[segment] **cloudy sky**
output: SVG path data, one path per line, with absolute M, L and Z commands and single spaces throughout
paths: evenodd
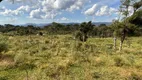
M 12 0 L 3 0 L 0 4 L 0 24 L 16 24 L 35 23 L 49 23 L 53 22 L 53 21 L 62 23 L 75 22 L 79 22 L 90 21 L 90 20 L 94 22 L 110 22 L 114 19 L 118 17 L 117 11 L 119 7 L 120 3 L 120 0 L 15 0 L 14 4 L 13 5 Z

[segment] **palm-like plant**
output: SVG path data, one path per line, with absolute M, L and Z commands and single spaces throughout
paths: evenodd
M 114 30 L 114 34 L 113 32 L 114 38 L 114 49 L 116 49 L 116 40 L 118 36 L 120 39 L 120 44 L 119 51 L 123 50 L 122 49 L 122 46 L 124 42 L 124 41 L 126 38 L 126 36 L 131 36 L 132 34 L 132 32 L 133 34 L 136 29 L 136 26 L 135 25 L 131 23 L 126 19 L 127 20 L 125 20 L 122 22 L 116 21 L 111 25 L 113 30 Z
M 132 32 L 133 34 L 136 29 L 136 25 L 131 22 L 131 21 L 135 20 L 131 18 L 131 15 L 130 17 L 127 15 L 131 14 L 129 12 L 129 6 L 131 6 L 131 1 L 133 0 L 121 0 L 122 5 L 120 7 L 120 13 L 124 16 L 122 21 L 120 22 L 119 20 L 115 21 L 114 22 L 111 26 L 114 31 L 114 49 L 116 49 L 116 38 L 119 37 L 120 39 L 120 44 L 119 51 L 123 50 L 122 49 L 122 46 L 124 41 L 126 37 L 127 36 L 131 36 L 132 34 Z M 136 13 L 134 11 L 134 14 L 132 16 Z M 134 16 L 133 18 L 135 18 Z
M 82 36 L 81 36 L 80 40 L 84 42 L 86 41 L 88 37 L 88 33 L 92 30 L 93 30 L 93 26 L 91 21 L 87 22 L 89 23 L 84 22 L 81 24 L 80 25 L 80 32 Z
M 127 19 L 131 22 L 129 23 L 132 23 L 138 26 L 142 26 L 142 10 L 140 10 L 136 12 L 130 17 Z
M 140 1 L 133 4 L 134 10 L 135 13 L 142 5 L 142 0 L 140 0 Z

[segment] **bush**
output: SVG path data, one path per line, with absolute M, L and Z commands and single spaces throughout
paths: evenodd
M 88 38 L 88 36 L 87 35 L 82 35 L 84 34 L 82 33 L 78 31 L 78 32 L 75 33 L 75 39 L 81 41 L 83 41 L 83 36 L 84 36 L 84 41 L 86 42 Z
M 134 73 L 133 72 L 129 78 L 129 80 L 142 80 L 141 76 L 138 75 Z
M 7 78 L 5 77 L 0 77 L 0 80 L 7 80 Z
M 126 66 L 130 66 L 134 65 L 135 62 L 132 56 L 116 56 L 114 60 L 115 61 L 115 65 L 119 67 Z M 131 59 L 131 57 L 132 57 L 132 58 Z
M 125 60 L 124 62 L 123 58 L 119 57 L 117 57 L 113 60 L 115 61 L 115 65 L 119 67 L 123 66 L 125 64 Z
M 14 61 L 16 64 L 24 62 L 26 55 L 23 53 L 18 53 L 16 56 L 15 54 Z
M 0 42 L 0 53 L 4 51 L 7 51 L 8 49 L 8 45 L 6 43 L 2 42 L 1 44 Z
M 93 77 L 93 78 L 98 79 L 102 76 L 99 72 L 94 72 Z
M 30 63 L 22 63 L 24 64 L 20 64 L 19 67 L 20 70 L 31 70 L 35 68 L 36 66 L 34 64 Z

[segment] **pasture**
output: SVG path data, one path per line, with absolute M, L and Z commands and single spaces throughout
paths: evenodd
M 10 36 L 0 35 L 0 80 L 142 80 L 142 38 L 140 37 L 134 37 L 128 38 L 124 42 L 123 46 L 123 50 L 119 53 L 119 40 L 117 40 L 117 50 L 113 50 L 113 38 L 90 38 L 85 42 L 81 42 L 73 39 L 71 35 L 49 35 L 39 36 L 35 35 L 27 36 Z

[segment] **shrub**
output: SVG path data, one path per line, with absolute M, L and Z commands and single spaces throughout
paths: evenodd
M 16 64 L 24 62 L 25 58 L 25 54 L 23 53 L 18 53 L 16 56 L 15 54 L 14 61 Z
M 142 80 L 141 76 L 137 75 L 136 73 L 132 73 L 130 77 L 129 76 L 129 80 Z
M 31 70 L 35 68 L 36 66 L 34 64 L 30 63 L 22 63 L 24 64 L 20 64 L 19 67 L 20 70 L 29 70 L 27 69 Z
M 124 66 L 134 66 L 136 62 L 135 61 L 135 57 L 132 55 L 125 55 L 121 56 L 117 56 L 114 58 L 115 64 L 115 65 L 119 67 Z
M 4 51 L 7 51 L 8 49 L 8 45 L 6 43 L 2 42 L 1 44 L 0 42 L 0 53 Z
M 98 79 L 102 76 L 99 72 L 94 72 L 93 77 L 93 78 Z
M 124 62 L 123 58 L 119 57 L 117 57 L 113 60 L 115 61 L 115 65 L 119 67 L 123 66 L 125 64 L 125 60 Z
M 83 33 L 82 33 L 78 31 L 78 32 L 75 33 L 75 39 L 81 41 L 83 41 Z M 87 35 L 84 35 L 84 41 L 87 41 L 88 37 Z
M 74 51 L 81 51 L 83 44 L 84 43 L 78 42 L 74 42 L 72 45 L 73 52 Z
M 0 77 L 0 80 L 7 80 L 7 78 L 5 77 Z

